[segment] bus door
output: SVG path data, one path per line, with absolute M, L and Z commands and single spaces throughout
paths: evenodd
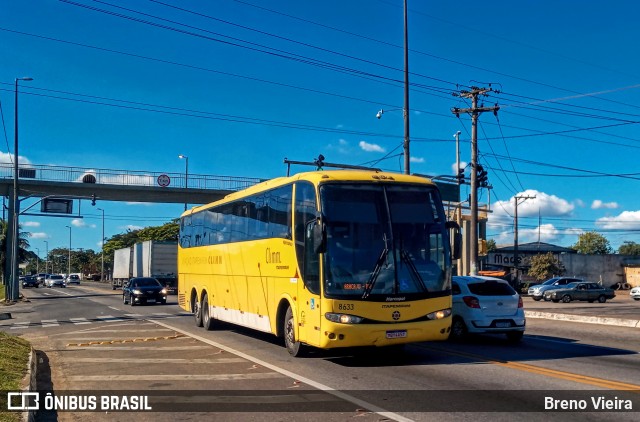
M 313 226 L 309 224 L 316 220 L 316 200 L 315 187 L 309 182 L 298 182 L 295 186 L 294 237 L 298 267 L 297 294 L 297 317 L 299 332 L 298 340 L 311 345 L 320 345 L 321 329 L 320 325 L 322 313 L 320 295 L 320 263 L 319 256 L 309 245 L 309 231 Z

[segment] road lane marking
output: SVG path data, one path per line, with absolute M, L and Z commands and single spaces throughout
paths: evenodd
M 122 321 L 122 317 L 117 317 L 110 315 L 106 315 L 102 316 L 97 316 L 96 319 L 101 321 L 102 322 L 109 322 Z
M 11 329 L 25 329 L 30 327 L 30 322 L 28 321 L 26 322 L 18 322 L 14 323 L 12 327 L 9 328 Z
M 43 328 L 48 327 L 56 327 L 60 325 L 58 321 L 54 319 L 55 320 L 43 320 L 41 321 L 41 325 Z
M 76 350 L 87 350 L 94 349 L 98 348 L 101 352 L 102 350 L 113 351 L 119 351 L 151 349 L 152 347 L 154 351 L 180 351 L 203 350 L 212 348 L 209 345 L 203 346 L 194 345 L 190 346 L 165 346 L 159 347 L 154 345 L 150 347 L 145 347 L 148 343 L 137 343 L 137 346 L 110 346 L 112 345 L 106 346 L 102 345 L 98 346 L 91 346 L 87 347 L 81 346 L 73 349 Z
M 125 314 L 125 316 L 132 318 L 136 318 L 143 317 L 143 315 L 141 314 Z
M 588 376 L 563 371 L 555 370 L 533 365 L 518 362 L 498 360 L 470 353 L 440 349 L 420 344 L 418 347 L 436 352 L 445 353 L 473 360 L 477 360 L 511 369 L 515 369 L 535 374 L 589 385 L 604 388 L 615 390 L 640 390 L 640 385 L 632 384 Z
M 211 364 L 244 363 L 248 362 L 244 359 L 239 357 L 234 358 L 204 359 L 193 359 L 171 358 L 93 358 L 74 358 L 73 363 L 125 363 L 158 364 L 162 363 L 189 364 Z
M 351 403 L 392 420 L 400 422 L 413 422 L 413 420 L 387 410 L 377 405 L 373 404 L 352 396 L 328 386 L 272 364 L 245 353 L 200 336 L 170 325 L 164 322 L 153 320 L 153 323 L 183 334 L 189 337 L 210 345 L 223 350 L 272 370 L 300 382 L 302 382 L 315 388 L 326 392 Z
M 73 324 L 78 325 L 91 324 L 91 322 L 86 318 L 71 318 L 69 319 Z

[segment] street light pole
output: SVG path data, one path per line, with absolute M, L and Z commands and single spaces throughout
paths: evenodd
M 71 268 L 71 226 L 64 226 L 67 227 L 69 230 L 69 244 L 68 263 L 68 268 L 67 277 L 69 277 Z
M 408 23 L 407 4 L 407 0 L 404 0 L 404 146 L 404 162 L 405 174 L 410 174 L 410 142 L 409 127 L 410 129 L 409 120 L 409 73 L 408 50 L 409 52 L 408 43 Z
M 185 155 L 181 154 L 178 157 L 181 159 L 185 159 L 185 164 L 186 162 L 185 169 L 185 190 L 188 189 L 188 167 L 189 157 Z M 187 203 L 185 202 L 184 207 L 185 212 L 187 209 Z
M 17 301 L 18 297 L 19 282 L 18 255 L 19 241 L 18 237 L 19 233 L 19 216 L 20 208 L 18 196 L 19 190 L 19 170 L 18 166 L 19 148 L 18 123 L 18 81 L 32 81 L 34 78 L 27 77 L 15 78 L 15 99 L 14 122 L 14 171 L 13 190 L 10 203 L 9 220 L 9 228 L 11 231 L 11 241 L 7 246 L 10 244 L 10 252 L 7 257 L 7 261 L 11 266 L 9 274 L 9 278 L 5 287 L 6 296 L 6 300 Z
M 46 255 L 45 260 L 46 258 L 45 267 L 45 273 L 48 273 L 48 241 L 44 241 L 44 242 L 46 246 Z
M 100 208 L 96 208 L 102 212 L 102 228 L 101 255 L 101 281 L 104 281 L 104 243 L 105 239 L 104 228 L 104 218 L 105 214 L 104 213 L 104 209 Z
M 37 275 L 39 272 L 39 268 L 40 252 L 39 248 L 36 248 L 37 252 L 37 256 L 36 263 L 37 267 L 36 272 Z

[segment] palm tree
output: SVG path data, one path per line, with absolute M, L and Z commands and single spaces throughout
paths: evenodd
M 8 232 L 10 228 L 6 220 L 0 220 L 0 264 L 2 277 L 4 278 L 6 263 L 6 253 Z M 28 239 L 31 234 L 28 232 L 24 232 L 20 231 L 21 227 L 19 224 L 18 229 L 18 262 L 24 261 L 27 253 L 26 249 L 30 247 Z

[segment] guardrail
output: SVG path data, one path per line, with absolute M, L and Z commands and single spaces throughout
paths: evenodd
M 159 176 L 163 176 L 163 186 L 177 188 L 224 190 L 236 191 L 249 187 L 265 179 L 243 177 L 190 174 L 186 177 L 185 173 L 172 173 L 148 171 L 137 171 L 106 169 L 73 167 L 27 164 L 20 164 L 18 171 L 19 179 L 30 180 L 106 184 L 128 186 L 159 186 Z M 0 178 L 13 179 L 14 173 L 14 166 L 9 163 L 2 163 L 0 167 Z

